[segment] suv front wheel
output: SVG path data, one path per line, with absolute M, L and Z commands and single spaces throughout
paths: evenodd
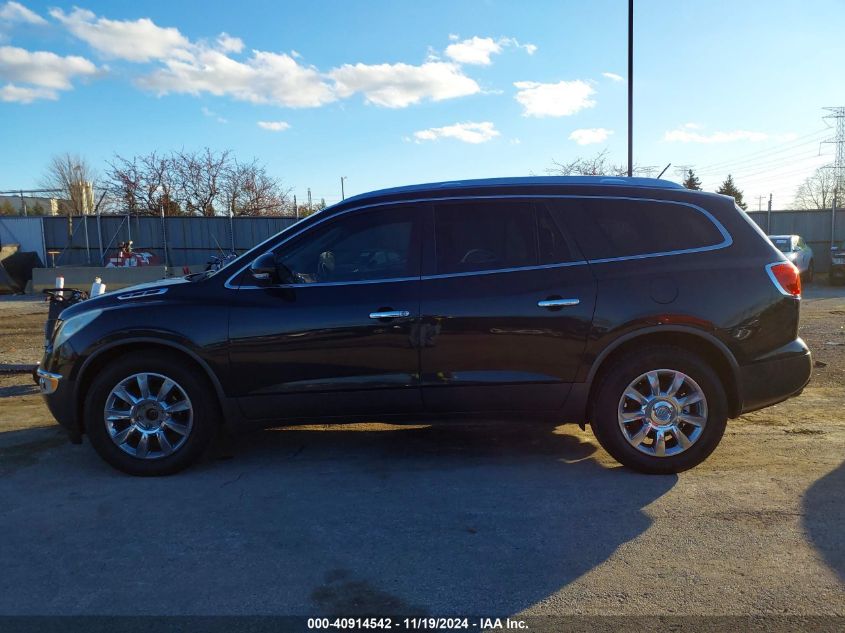
M 115 468 L 133 475 L 150 476 L 171 474 L 186 468 L 202 454 L 218 429 L 219 415 L 213 405 L 215 399 L 211 385 L 175 355 L 141 352 L 117 360 L 100 371 L 89 388 L 84 405 L 86 432 L 92 445 L 101 457 Z
M 621 356 L 601 377 L 593 404 L 591 424 L 598 442 L 620 463 L 641 472 L 657 474 L 677 473 L 696 466 L 709 456 L 719 443 L 726 427 L 727 409 L 725 390 L 714 369 L 697 355 L 682 348 L 671 346 L 652 346 Z

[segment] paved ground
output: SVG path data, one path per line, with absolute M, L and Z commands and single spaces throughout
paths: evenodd
M 704 465 L 679 476 L 649 478 L 618 467 L 596 444 L 589 430 L 497 424 L 439 428 L 366 425 L 263 432 L 241 439 L 231 460 L 210 460 L 178 477 L 135 480 L 111 470 L 86 446 L 70 446 L 52 423 L 34 388 L 23 374 L 0 377 L 0 614 L 321 614 L 390 613 L 442 615 L 573 614 L 655 615 L 660 614 L 827 614 L 845 617 L 845 397 L 845 289 L 811 288 L 803 309 L 802 332 L 823 365 L 801 397 L 732 422 L 720 448 Z M 44 309 L 38 303 L 0 301 L 0 364 L 16 353 L 15 363 L 36 358 Z

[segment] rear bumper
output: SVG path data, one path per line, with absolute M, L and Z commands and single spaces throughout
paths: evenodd
M 812 370 L 811 352 L 801 338 L 795 340 L 748 365 L 741 366 L 739 370 L 740 388 L 742 399 L 741 414 L 767 407 L 799 394 L 809 381 Z

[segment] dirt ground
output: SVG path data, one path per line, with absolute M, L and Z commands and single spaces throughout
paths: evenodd
M 830 630 L 842 627 L 845 610 L 845 289 L 814 284 L 805 291 L 800 331 L 817 361 L 812 380 L 802 396 L 731 422 L 720 447 L 704 464 L 679 476 L 647 477 L 620 468 L 596 443 L 589 429 L 491 424 L 405 428 L 374 424 L 260 432 L 239 440 L 233 459 L 210 460 L 177 477 L 149 480 L 121 476 L 99 460 L 88 446 L 69 446 L 52 421 L 27 374 L 0 374 L 0 586 L 0 614 L 236 614 L 343 615 L 370 613 L 512 615 L 828 615 Z M 0 302 L 0 365 L 35 363 L 39 357 L 46 308 L 40 301 L 2 298 Z

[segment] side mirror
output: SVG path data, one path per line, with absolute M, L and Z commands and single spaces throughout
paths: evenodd
M 267 281 L 274 283 L 279 283 L 279 273 L 277 268 L 275 255 L 271 253 L 265 253 L 254 260 L 250 266 L 250 272 L 256 280 Z

